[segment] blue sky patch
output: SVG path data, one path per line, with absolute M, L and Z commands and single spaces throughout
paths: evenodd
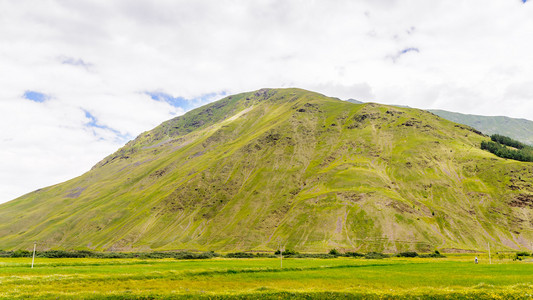
M 395 64 L 401 56 L 405 54 L 410 52 L 414 52 L 419 53 L 420 51 L 418 48 L 414 47 L 407 47 L 409 48 L 405 48 L 399 51 L 394 55 L 390 55 L 386 57 L 392 59 L 392 60 Z
M 91 64 L 86 62 L 82 59 L 80 58 L 76 59 L 71 57 L 61 57 L 60 59 L 62 64 L 66 64 L 75 66 L 79 66 L 83 67 L 87 69 L 93 65 Z
M 163 101 L 175 107 L 180 107 L 186 109 L 190 106 L 190 102 L 185 99 L 186 98 L 180 97 L 174 97 L 168 94 L 161 92 L 146 92 L 146 94 L 150 96 L 153 100 L 159 101 Z
M 98 124 L 97 118 L 93 116 L 89 111 L 83 110 L 85 114 L 85 117 L 90 120 L 90 121 L 85 124 L 90 127 L 94 127 L 99 128 L 106 129 L 109 127 Z
M 23 94 L 23 96 L 25 99 L 39 103 L 42 103 L 49 99 L 49 98 L 50 97 L 45 94 L 39 92 L 28 90 Z
M 86 126 L 90 128 L 97 128 L 105 130 L 110 131 L 114 134 L 116 139 L 120 142 L 131 140 L 133 138 L 128 134 L 123 134 L 119 131 L 108 126 L 100 124 L 95 116 L 93 115 L 88 111 L 84 109 L 82 109 L 85 114 L 85 116 L 89 121 L 85 123 Z M 95 136 L 98 135 L 94 130 L 93 133 Z
M 179 107 L 185 110 L 189 110 L 195 108 L 212 101 L 214 97 L 218 96 L 222 97 L 226 95 L 225 91 L 217 93 L 211 93 L 203 94 L 196 98 L 188 99 L 179 96 L 175 97 L 166 93 L 160 92 L 146 92 L 146 94 L 150 96 L 153 100 L 158 101 L 162 101 L 167 103 L 175 107 Z
M 413 51 L 416 52 L 420 52 L 418 48 L 410 47 L 411 48 L 406 48 L 402 50 L 401 50 L 399 54 L 402 55 L 400 54 L 405 54 L 405 53 Z

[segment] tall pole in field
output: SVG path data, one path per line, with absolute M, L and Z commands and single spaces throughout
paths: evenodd
M 280 268 L 282 268 L 283 264 L 282 265 L 283 253 L 283 249 L 280 244 Z
M 33 252 L 32 263 L 31 268 L 35 267 L 34 266 L 34 262 L 36 249 L 36 242 L 34 242 L 34 247 Z
M 491 258 L 490 247 L 490 243 L 488 243 L 488 248 L 489 258 L 489 262 L 491 265 Z
M 283 255 L 284 247 L 282 247 L 282 243 L 280 241 L 279 243 L 280 259 L 280 268 L 284 267 L 283 266 L 282 259 L 283 259 Z

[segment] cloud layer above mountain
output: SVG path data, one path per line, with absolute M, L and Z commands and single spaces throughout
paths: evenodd
M 397 1 L 393 0 L 361 1 L 44 1 L 0 1 L 0 67 L 0 144 L 0 202 L 9 200 L 31 190 L 71 178 L 87 170 L 99 160 L 142 132 L 189 109 L 233 93 L 268 87 L 301 87 L 337 97 L 488 115 L 502 115 L 533 119 L 533 4 L 524 0 L 452 2 L 448 1 Z

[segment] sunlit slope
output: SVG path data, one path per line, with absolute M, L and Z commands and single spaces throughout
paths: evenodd
M 35 240 L 43 248 L 86 248 L 106 250 L 192 249 L 224 251 L 247 250 L 273 250 L 280 244 L 301 251 L 324 251 L 332 248 L 365 251 L 381 251 L 451 249 L 484 250 L 489 242 L 496 249 L 527 249 L 533 239 L 533 164 L 502 159 L 479 149 L 480 141 L 487 139 L 465 126 L 447 121 L 425 111 L 372 104 L 352 104 L 300 89 L 266 89 L 228 97 L 168 121 L 139 137 L 95 166 L 90 172 L 64 183 L 31 193 L 0 206 L 0 249 L 30 248 Z

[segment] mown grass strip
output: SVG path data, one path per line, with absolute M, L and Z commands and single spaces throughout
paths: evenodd
M 337 299 L 404 299 L 408 300 L 413 299 L 434 299 L 438 300 L 443 299 L 508 299 L 510 300 L 531 299 L 531 295 L 520 291 L 500 291 L 496 292 L 476 291 L 454 291 L 434 293 L 434 291 L 426 293 L 417 293 L 413 294 L 407 293 L 397 294 L 395 293 L 359 292 L 264 292 L 240 294 L 217 295 L 215 294 L 160 294 L 156 293 L 138 294 L 127 293 L 105 294 L 98 294 L 82 293 L 74 295 L 76 299 L 99 300 L 97 299 L 114 300 L 134 299 L 141 300 L 163 300 L 202 299 L 218 300 L 235 299 L 239 300 L 258 299 L 296 299 L 294 300 L 309 299 L 330 300 Z M 51 293 L 43 293 L 38 296 L 42 299 L 73 299 L 73 295 L 69 294 Z M 32 295 L 21 295 L 21 297 L 13 298 L 8 299 L 18 299 L 30 297 Z
M 83 281 L 90 282 L 106 281 L 107 282 L 116 280 L 120 281 L 129 280 L 153 280 L 157 279 L 176 280 L 183 280 L 196 277 L 205 277 L 221 275 L 234 275 L 246 273 L 271 273 L 294 272 L 302 272 L 320 270 L 358 268 L 385 267 L 399 264 L 367 264 L 365 265 L 345 265 L 329 266 L 307 267 L 273 268 L 257 268 L 235 269 L 216 270 L 204 271 L 176 271 L 152 272 L 148 274 L 133 275 L 129 274 L 116 274 L 111 277 L 107 275 L 93 276 L 95 275 L 55 275 L 7 276 L 0 279 L 1 284 L 31 285 L 48 283 L 53 282 L 60 282 L 64 284 Z

